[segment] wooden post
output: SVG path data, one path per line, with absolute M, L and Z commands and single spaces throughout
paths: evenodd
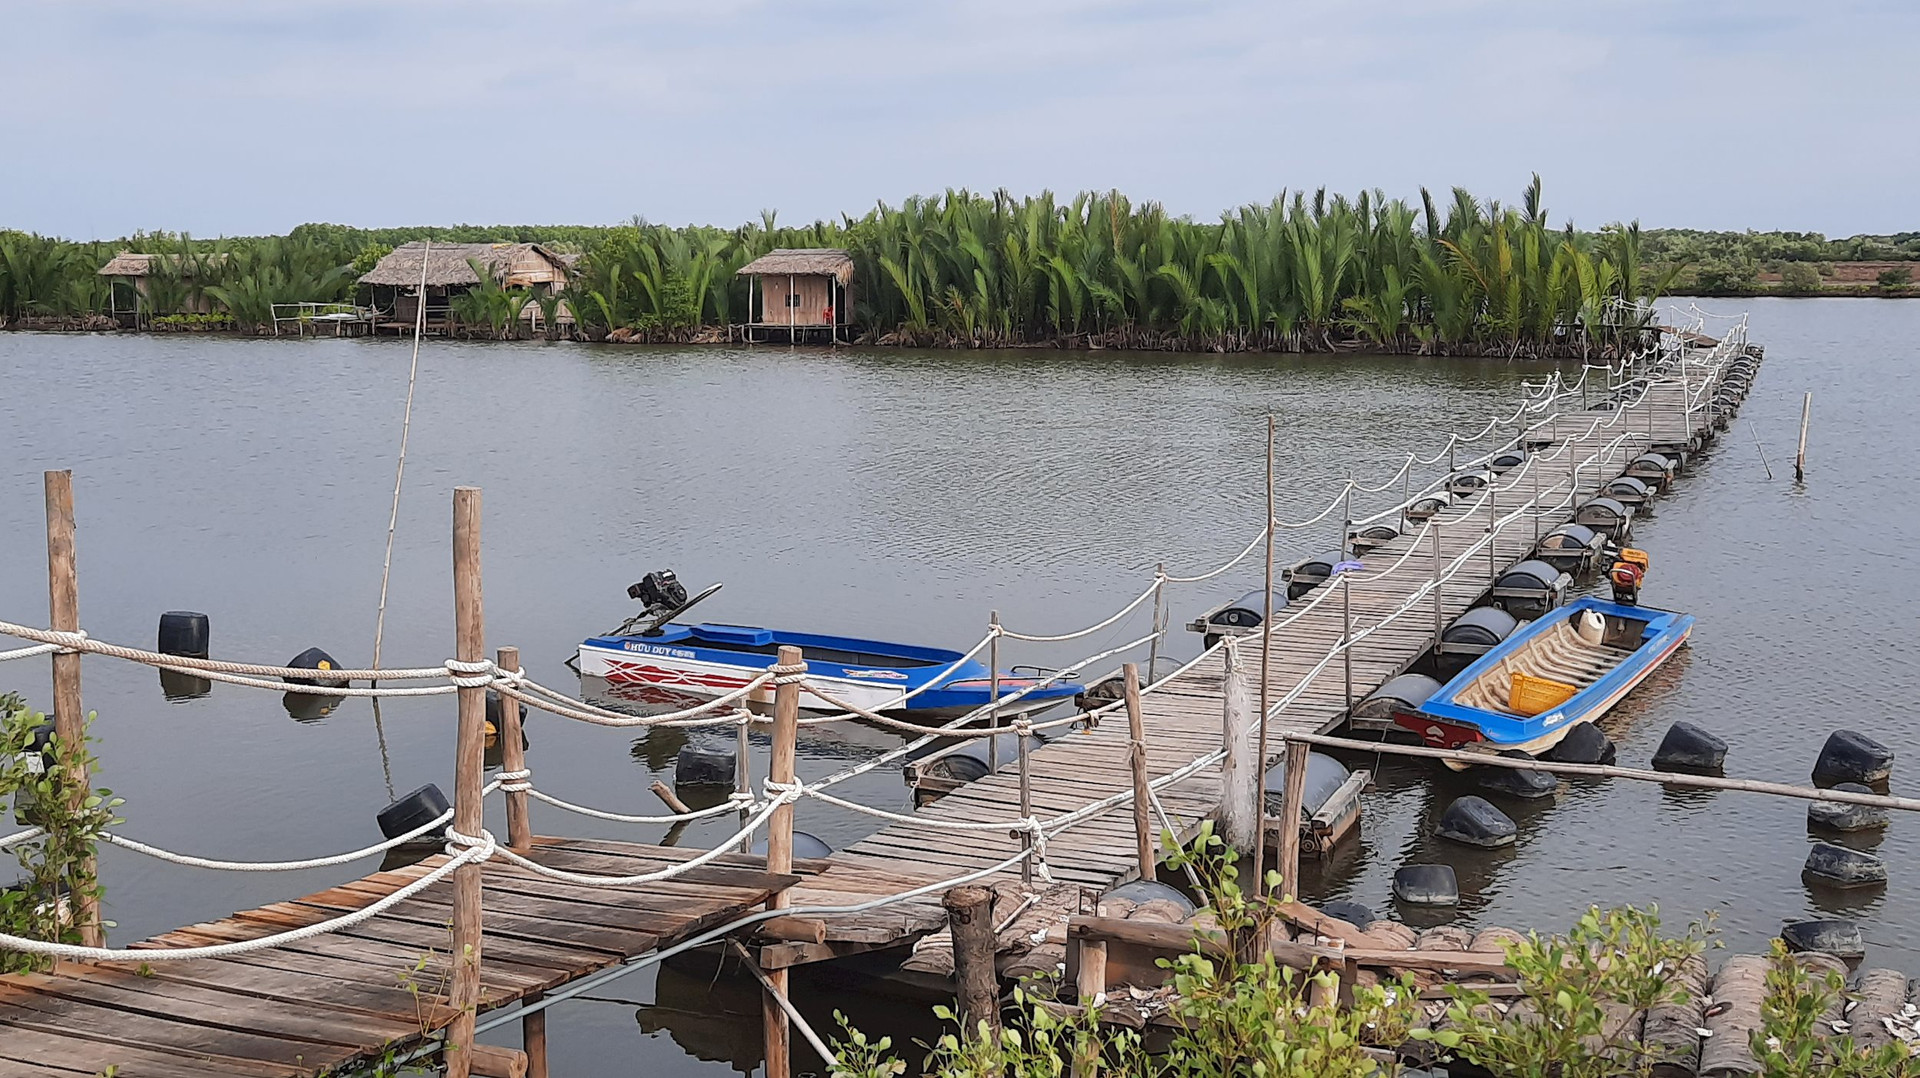
M 502 750 L 502 771 L 519 772 L 526 769 L 520 703 L 517 699 L 500 694 L 500 728 L 496 731 Z M 531 849 L 531 832 L 527 791 L 519 790 L 505 793 L 508 847 L 524 854 Z M 503 647 L 497 650 L 496 663 L 503 671 L 520 670 L 519 648 Z
M 775 685 L 772 744 L 768 778 L 775 785 L 794 782 L 800 683 L 796 682 Z M 789 985 L 788 969 L 767 970 L 773 993 L 762 994 L 765 1067 L 765 1078 L 790 1078 L 790 1023 L 786 1012 L 773 996 L 786 997 Z M 777 807 L 769 818 L 767 872 L 785 875 L 792 871 L 794 807 L 789 803 Z M 782 667 L 804 666 L 801 649 L 787 644 L 778 649 L 777 662 Z M 784 888 L 768 900 L 768 909 L 785 909 L 791 902 Z
M 1150 793 L 1138 670 L 1135 664 L 1127 663 L 1123 667 L 1125 705 L 1128 716 L 1133 793 L 1132 806 L 1138 858 L 1138 876 L 1142 881 L 1156 880 L 1156 843 L 1150 817 Z
M 81 627 L 78 614 L 76 529 L 70 469 L 44 472 L 44 485 L 49 587 L 49 627 L 57 632 L 79 632 Z M 60 651 L 51 655 L 55 734 L 72 751 L 84 747 L 87 726 L 81 692 L 81 653 Z M 105 947 L 105 936 L 97 897 L 83 896 L 77 911 L 83 946 Z M 90 778 L 84 770 L 76 775 L 72 801 L 75 808 L 91 793 Z M 82 870 L 88 876 L 96 875 L 95 860 L 89 855 Z
M 1253 756 L 1254 702 L 1243 663 L 1239 658 L 1236 638 L 1228 637 L 1224 648 L 1223 701 L 1223 724 L 1222 799 L 1215 815 L 1221 826 L 1223 842 L 1242 853 L 1257 853 L 1260 849 L 1260 816 L 1248 817 L 1261 795 L 1261 769 Z
M 1281 889 L 1284 899 L 1297 901 L 1299 889 L 1300 831 L 1309 748 L 1305 744 L 1289 740 L 1285 746 L 1284 783 L 1279 824 L 1280 834 L 1279 862 L 1282 879 Z
M 977 1036 L 983 1022 L 987 1027 L 989 1036 L 997 1036 L 1000 1026 L 997 975 L 995 971 L 996 936 L 991 915 L 993 892 L 987 887 L 968 885 L 953 888 L 945 893 L 942 902 L 948 915 L 955 965 L 956 1001 L 963 1039 Z
M 527 1078 L 549 1078 L 547 1050 L 546 1009 L 541 1009 L 528 1014 L 521 1019 L 522 1029 L 523 1051 L 527 1059 Z M 534 992 L 527 997 L 527 1003 L 538 1002 L 543 994 Z
M 448 988 L 449 1004 L 456 1014 L 447 1028 L 445 1063 L 448 1078 L 469 1078 L 476 1009 L 479 998 L 482 933 L 482 865 L 469 861 L 454 871 L 451 941 L 452 969 Z M 481 565 L 481 489 L 462 485 L 454 490 L 453 549 L 457 660 L 477 663 L 484 659 L 484 626 Z M 465 836 L 478 837 L 483 829 L 482 796 L 484 757 L 486 687 L 462 685 L 457 692 L 458 716 L 453 830 Z
M 1811 391 L 1805 394 L 1799 434 L 1798 447 L 1795 464 L 1795 475 L 1796 481 L 1804 481 L 1804 465 L 1808 430 L 1810 419 Z
M 1149 654 L 1145 682 L 1150 685 L 1155 678 L 1159 655 L 1166 624 L 1165 618 L 1164 595 L 1166 582 L 1165 563 L 1161 562 L 1156 567 L 1152 625 L 1152 636 L 1149 642 Z
M 1106 940 L 1082 937 L 1071 941 L 1077 952 L 1076 996 L 1081 1005 L 1090 1007 L 1104 996 L 1107 979 L 1108 945 Z M 1093 1040 L 1083 1051 L 1077 1050 L 1071 1063 L 1070 1078 L 1096 1078 L 1099 1070 L 1100 1048 L 1097 1040 Z

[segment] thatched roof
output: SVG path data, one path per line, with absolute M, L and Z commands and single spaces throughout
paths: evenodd
M 530 251 L 564 268 L 565 264 L 557 254 L 538 244 L 522 243 L 432 243 L 430 254 L 424 241 L 414 241 L 395 248 L 359 279 L 361 283 L 398 286 L 418 286 L 421 280 L 423 253 L 428 263 L 426 282 L 429 286 L 472 285 L 480 282 L 469 260 L 475 260 L 493 270 L 496 278 L 504 277 L 506 268 Z
M 144 277 L 152 274 L 154 259 L 163 258 L 176 267 L 183 263 L 179 254 L 156 255 L 123 251 L 119 253 L 98 271 L 98 275 L 111 276 Z M 215 253 L 209 256 L 214 262 L 224 262 L 229 256 L 225 253 Z M 192 276 L 195 268 L 194 263 L 189 262 L 185 264 L 183 276 Z
M 845 250 L 826 248 L 809 249 L 777 249 L 752 261 L 736 272 L 742 276 L 811 275 L 834 276 L 843 285 L 851 285 L 855 265 Z

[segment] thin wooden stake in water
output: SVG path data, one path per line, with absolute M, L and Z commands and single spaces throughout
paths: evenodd
M 1756 429 L 1750 419 L 1749 425 L 1750 432 L 1766 473 L 1768 480 L 1774 478 Z
M 377 614 L 372 669 L 380 668 L 384 630 L 384 615 L 387 603 L 394 538 L 410 429 L 410 422 L 427 301 L 427 284 L 431 245 L 429 239 L 423 248 L 421 281 L 419 286 L 415 331 L 403 417 L 402 433 L 396 467 L 396 480 L 390 513 Z M 375 697 L 376 716 L 379 697 Z
M 1150 817 L 1150 793 L 1140 694 L 1139 671 L 1134 663 L 1123 665 L 1124 698 L 1128 717 L 1133 791 L 1132 806 L 1137 848 L 1138 874 L 1142 881 L 1156 880 L 1156 844 Z
M 1267 764 L 1267 726 L 1269 702 L 1269 684 L 1272 644 L 1275 528 L 1274 483 L 1274 450 L 1275 418 L 1269 413 L 1267 420 L 1265 475 L 1265 586 L 1263 592 L 1262 634 L 1257 722 L 1257 751 L 1253 763 L 1252 850 L 1256 898 L 1264 893 L 1264 836 L 1261 824 L 1264 808 L 1264 775 Z
M 1807 437 L 1810 418 L 1811 392 L 1807 392 L 1804 397 L 1797 452 L 1795 464 L 1795 475 L 1796 481 L 1804 481 L 1804 467 Z
M 70 469 L 43 473 L 48 561 L 50 628 L 63 632 L 80 632 L 78 608 L 76 528 Z M 55 733 L 70 752 L 85 747 L 86 721 L 81 692 L 81 655 L 77 652 L 55 651 L 51 656 Z M 82 895 L 76 912 L 84 946 L 104 947 L 105 936 L 96 896 Z M 74 776 L 73 807 L 77 809 L 91 791 L 89 778 L 84 770 Z M 88 877 L 96 876 L 94 859 L 88 856 L 82 870 Z
M 447 1078 L 469 1078 L 476 1011 L 479 999 L 482 932 L 482 865 L 469 861 L 454 870 L 449 1005 L 456 1013 L 447 1030 L 445 1061 Z M 453 553 L 456 627 L 456 658 L 463 662 L 480 662 L 484 657 L 484 625 L 481 571 L 481 491 L 474 487 L 456 487 L 454 493 Z M 457 691 L 458 717 L 453 830 L 464 836 L 479 837 L 483 827 L 482 801 L 485 725 L 485 686 L 461 686 Z
M 800 687 L 799 682 L 778 684 L 775 689 L 771 756 L 769 766 L 769 780 L 777 785 L 794 782 Z M 765 1078 L 790 1078 L 790 1030 L 787 1012 L 769 995 L 762 995 L 764 1040 Z M 769 818 L 767 872 L 784 875 L 792 872 L 794 806 L 790 802 L 775 809 Z M 777 662 L 782 667 L 802 666 L 803 655 L 798 647 L 783 646 L 778 649 Z M 772 992 L 785 998 L 790 984 L 787 968 L 768 971 Z M 783 887 L 768 900 L 768 909 L 784 909 L 790 905 L 790 898 Z

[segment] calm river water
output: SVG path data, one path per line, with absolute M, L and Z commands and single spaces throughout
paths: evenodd
M 395 549 L 385 665 L 431 665 L 451 652 L 450 487 L 483 486 L 489 643 L 516 643 L 536 678 L 566 687 L 573 644 L 627 614 L 626 584 L 669 565 L 692 587 L 726 581 L 704 616 L 965 647 L 996 608 L 1009 626 L 1043 634 L 1097 621 L 1143 588 L 1156 561 L 1190 574 L 1237 552 L 1258 527 L 1263 415 L 1279 416 L 1283 519 L 1317 512 L 1317 486 L 1353 470 L 1364 479 L 1512 407 L 1519 384 L 1545 367 L 1396 357 L 1313 358 L 492 345 L 426 343 Z M 0 619 L 45 623 L 41 470 L 75 470 L 83 623 L 94 636 L 144 645 L 167 608 L 209 612 L 217 655 L 275 663 L 318 644 L 350 666 L 369 660 L 409 352 L 402 343 L 9 334 L 0 346 Z M 1730 774 L 1803 782 L 1828 731 L 1851 725 L 1900 749 L 1893 789 L 1908 791 L 1920 672 L 1903 656 L 1920 611 L 1913 476 L 1919 302 L 1784 299 L 1755 303 L 1751 330 L 1769 356 L 1739 424 L 1635 533 L 1655 559 L 1647 600 L 1698 615 L 1694 646 L 1610 720 L 1624 763 L 1643 764 L 1668 724 L 1684 717 L 1728 738 Z M 1615 783 L 1573 784 L 1522 820 L 1517 848 L 1473 857 L 1424 836 L 1454 788 L 1428 768 L 1387 765 L 1367 803 L 1364 845 L 1308 879 L 1311 888 L 1385 908 L 1391 870 L 1408 859 L 1451 861 L 1469 892 L 1459 920 L 1560 929 L 1584 903 L 1658 903 L 1672 922 L 1714 913 L 1730 947 L 1760 947 L 1785 918 L 1836 912 L 1864 920 L 1874 962 L 1920 970 L 1920 902 L 1906 877 L 1920 848 L 1920 821 L 1898 820 L 1878 843 L 1894 885 L 1853 897 L 1807 889 L 1799 874 L 1808 841 L 1802 802 Z M 169 703 L 150 669 L 88 659 L 84 698 L 97 713 L 104 782 L 128 799 L 126 833 L 174 848 L 246 860 L 314 855 L 373 842 L 375 813 L 394 792 L 451 780 L 453 709 L 446 701 L 348 702 L 317 721 L 294 721 L 275 695 L 223 685 L 204 698 Z M 750 992 L 672 972 L 637 974 L 607 989 L 607 1001 L 565 1004 L 551 1023 L 556 1075 L 715 1074 L 758 1066 L 757 1000 Z M 202 874 L 107 850 L 108 907 L 120 941 L 327 886 L 371 865 L 280 875 Z M 597 805 L 654 812 L 648 782 L 668 773 L 685 734 L 635 735 L 534 716 L 529 757 L 544 788 Z M 841 1007 L 867 1028 L 925 1037 L 923 1010 L 819 991 L 801 997 L 815 1016 Z M 897 742 L 857 730 L 803 743 L 801 772 L 818 775 Z M 1090 642 L 1017 651 L 1008 661 L 1063 662 L 1140 635 L 1145 613 Z M 1258 583 L 1249 571 L 1172 595 L 1176 622 Z M 800 825 L 840 846 L 869 830 L 868 820 L 805 805 Z M 536 807 L 536 827 L 658 841 L 660 833 L 598 824 Z M 1790 463 L 1802 392 L 1815 392 L 1808 482 L 1794 483 Z M 44 662 L 0 666 L 0 687 L 48 700 Z M 851 791 L 870 804 L 906 805 L 897 771 L 876 771 Z M 1335 542 L 1337 525 L 1292 538 L 1302 554 Z M 678 841 L 701 845 L 723 830 L 693 827 Z M 1748 422 L 1774 464 L 1767 479 Z

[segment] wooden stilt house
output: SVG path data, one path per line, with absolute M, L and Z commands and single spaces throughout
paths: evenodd
M 482 271 L 504 289 L 526 289 L 536 296 L 563 291 L 570 278 L 571 259 L 537 243 L 452 243 L 415 241 L 396 247 L 358 281 L 370 287 L 376 329 L 403 334 L 412 331 L 423 298 L 419 294 L 425 264 L 425 329 L 430 332 L 447 332 L 453 325 L 452 299 L 480 285 Z M 538 325 L 539 307 L 530 299 L 519 317 Z M 554 317 L 557 324 L 570 327 L 573 320 L 563 302 Z
M 817 247 L 813 249 L 777 249 L 744 265 L 736 274 L 750 279 L 747 336 L 752 341 L 777 340 L 843 342 L 842 328 L 850 324 L 850 310 L 853 300 L 853 261 L 845 250 Z

